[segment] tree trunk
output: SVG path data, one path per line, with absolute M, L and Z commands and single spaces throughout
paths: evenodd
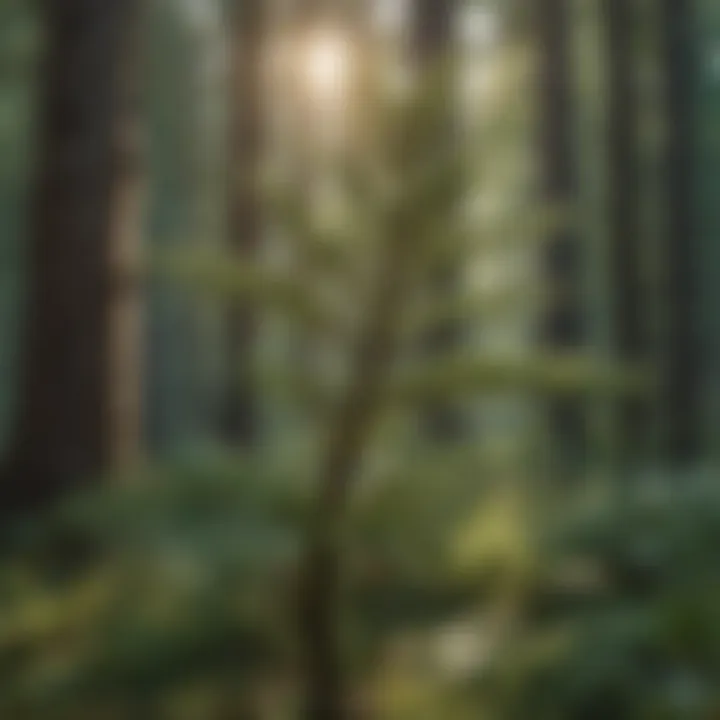
M 608 135 L 609 167 L 608 182 L 611 286 L 610 297 L 615 351 L 620 362 L 637 362 L 647 359 L 648 339 L 647 319 L 643 315 L 643 279 L 641 247 L 638 90 L 637 61 L 635 46 L 638 28 L 633 4 L 627 0 L 605 0 L 603 7 L 605 24 L 609 90 L 608 103 Z M 617 453 L 621 468 L 625 468 L 639 459 L 649 421 L 642 399 L 620 400 L 616 415 Z
M 549 207 L 568 207 L 575 202 L 577 180 L 573 125 L 574 121 L 570 13 L 568 0 L 538 0 L 535 19 L 538 36 L 539 135 L 538 140 L 540 196 Z M 546 347 L 559 352 L 576 349 L 584 340 L 582 297 L 582 268 L 580 243 L 575 232 L 569 228 L 562 228 L 547 238 L 543 259 L 547 299 L 540 322 L 540 340 Z M 549 410 L 550 427 L 561 460 L 560 467 L 573 467 L 577 459 L 584 455 L 586 440 L 586 425 L 582 405 L 576 400 L 553 400 Z
M 453 64 L 447 62 L 454 50 L 454 38 L 453 25 L 458 4 L 452 0 L 414 0 L 411 16 L 411 49 L 419 82 L 428 82 L 432 73 L 445 63 L 449 70 Z M 441 441 L 453 440 L 461 435 L 464 423 L 461 412 L 456 405 L 440 404 L 426 409 L 422 421 L 429 437 Z M 456 320 L 446 320 L 433 326 L 423 339 L 424 349 L 431 358 L 442 357 L 456 350 L 462 338 L 462 324 Z M 431 154 L 444 145 L 450 151 L 456 130 L 455 123 L 456 106 L 451 86 L 453 79 L 449 74 L 447 78 L 448 91 L 444 98 L 448 104 L 445 113 L 441 114 L 442 122 L 438 124 L 436 141 L 428 149 Z M 459 282 L 458 269 L 455 265 L 438 270 L 430 280 L 430 290 L 441 303 L 457 291 Z
M 136 310 L 131 276 L 125 274 L 136 253 L 136 129 L 130 121 L 132 93 L 129 61 L 138 2 L 129 0 L 48 0 L 43 4 L 47 47 L 43 74 L 38 175 L 29 252 L 29 283 L 21 365 L 18 417 L 9 458 L 2 479 L 5 512 L 18 512 L 40 508 L 72 487 L 99 476 L 136 444 Z M 129 365 L 120 367 L 117 351 Z
M 353 355 L 353 366 L 348 385 L 339 401 L 336 414 L 329 428 L 327 447 L 321 459 L 317 501 L 310 529 L 300 592 L 301 639 L 305 653 L 307 680 L 307 706 L 304 717 L 308 720 L 346 720 L 351 717 L 349 689 L 346 682 L 341 629 L 343 535 L 350 496 L 362 466 L 363 455 L 372 438 L 378 415 L 383 407 L 383 397 L 398 349 L 402 317 L 412 286 L 411 258 L 414 251 L 413 235 L 400 224 L 388 239 L 379 259 L 378 276 Z
M 666 189 L 666 226 L 664 256 L 666 271 L 666 330 L 663 351 L 662 406 L 663 443 L 667 460 L 674 465 L 684 466 L 698 459 L 701 448 L 701 415 L 700 400 L 701 362 L 699 342 L 699 320 L 697 252 L 694 211 L 695 188 L 693 167 L 695 101 L 693 83 L 694 69 L 692 59 L 694 10 L 691 3 L 674 0 L 662 0 L 660 7 L 663 36 L 663 61 L 665 81 L 666 145 Z
M 229 246 L 234 255 L 242 262 L 253 261 L 259 248 L 262 227 L 257 183 L 262 155 L 263 125 L 262 78 L 263 0 L 235 0 L 231 9 L 231 98 L 230 153 Z M 248 446 L 255 440 L 258 430 L 258 412 L 253 373 L 253 352 L 257 335 L 256 312 L 245 304 L 236 304 L 230 308 L 227 324 L 227 340 L 226 359 L 228 376 L 222 431 L 226 441 L 237 446 Z

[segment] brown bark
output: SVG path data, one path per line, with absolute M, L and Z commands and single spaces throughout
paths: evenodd
M 40 508 L 71 488 L 95 478 L 108 469 L 121 444 L 129 451 L 131 430 L 120 444 L 112 436 L 134 423 L 135 403 L 129 404 L 122 420 L 114 416 L 119 406 L 113 401 L 111 360 L 113 315 L 129 318 L 130 312 L 121 308 L 132 294 L 126 280 L 115 275 L 117 258 L 133 254 L 136 239 L 131 207 L 118 200 L 121 194 L 128 196 L 137 165 L 127 126 L 130 98 L 126 63 L 139 0 L 48 0 L 43 4 L 47 47 L 42 73 L 37 184 L 33 206 L 33 224 L 29 250 L 29 275 L 24 339 L 22 345 L 18 416 L 9 459 L 1 479 L 5 512 L 18 512 Z M 134 378 L 122 392 L 127 398 L 135 393 Z M 129 353 L 135 340 L 129 336 L 123 351 Z
M 109 326 L 108 431 L 108 464 L 113 471 L 121 471 L 138 462 L 142 447 L 143 349 L 142 296 L 139 280 L 141 270 L 143 201 L 145 193 L 145 176 L 143 158 L 143 127 L 140 112 L 140 62 L 142 52 L 137 13 L 129 19 L 134 23 L 128 30 L 118 81 L 119 102 L 115 128 L 115 141 L 119 158 L 111 219 L 110 254 L 110 275 L 112 279 Z

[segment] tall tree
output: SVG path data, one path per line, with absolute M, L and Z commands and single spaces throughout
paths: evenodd
M 0 64 L 9 70 L 0 76 L 0 94 L 9 113 L 0 130 L 0 155 L 3 159 L 0 165 L 0 292 L 0 454 L 4 451 L 14 391 L 16 345 L 13 341 L 16 335 L 18 319 L 18 302 L 22 286 L 21 255 L 27 217 L 24 211 L 28 190 L 28 178 L 30 166 L 30 141 L 33 137 L 31 127 L 34 67 L 38 48 L 36 8 L 20 0 L 4 0 L 0 5 Z
M 245 262 L 254 258 L 258 250 L 262 228 L 257 179 L 262 156 L 263 133 L 262 56 L 264 3 L 260 0 L 233 0 L 230 5 L 231 49 L 231 67 L 230 71 L 231 93 L 230 147 L 231 165 L 228 232 L 230 248 L 237 258 Z M 227 327 L 227 346 L 226 359 L 228 376 L 222 430 L 226 440 L 235 445 L 249 445 L 257 435 L 258 411 L 253 379 L 253 349 L 256 337 L 256 315 L 248 305 L 237 304 L 230 308 Z
M 135 33 L 139 0 L 46 0 L 42 6 L 47 42 L 42 77 L 39 161 L 29 253 L 29 281 L 19 394 L 19 413 L 9 456 L 1 478 L 4 512 L 29 510 L 45 504 L 69 488 L 99 475 L 134 444 L 136 402 L 127 399 L 136 393 L 131 369 L 118 367 L 114 352 L 135 365 L 132 279 L 126 273 L 135 254 L 134 198 L 138 164 L 137 132 L 133 121 Z
M 449 0 L 414 0 L 411 14 L 411 51 L 419 83 L 430 82 L 433 72 L 439 72 L 447 86 L 447 93 L 440 99 L 446 103 L 445 111 L 438 114 L 438 124 L 435 130 L 435 141 L 428 149 L 429 155 L 434 155 L 439 147 L 445 147 L 450 152 L 453 139 L 456 109 L 453 96 L 452 78 L 448 72 L 452 65 L 449 61 L 454 51 L 454 23 L 459 3 Z M 462 423 L 461 414 L 456 406 L 443 405 L 428 408 L 424 417 L 424 424 L 430 436 L 439 440 L 453 439 L 461 433 Z M 444 355 L 455 350 L 462 336 L 462 326 L 457 320 L 450 319 L 435 323 L 424 339 L 425 348 L 430 356 Z M 455 263 L 439 269 L 431 281 L 431 291 L 441 300 L 454 293 L 458 284 L 458 269 Z M 444 77 L 447 67 L 448 77 Z
M 411 260 L 417 249 L 415 216 L 423 210 L 423 201 L 409 213 L 408 197 L 397 199 L 402 212 L 381 210 L 378 234 L 384 241 L 378 245 L 374 266 L 377 274 L 364 303 L 358 336 L 354 339 L 347 382 L 335 405 L 319 467 L 317 497 L 308 532 L 307 544 L 300 580 L 299 606 L 301 626 L 300 637 L 305 653 L 307 703 L 304 716 L 313 720 L 342 720 L 354 716 L 353 701 L 346 675 L 342 626 L 345 526 L 352 493 L 363 468 L 363 459 L 385 402 L 384 396 L 401 343 L 402 319 L 417 284 Z M 399 140 L 393 131 L 380 139 L 382 150 L 389 150 L 389 163 L 400 187 L 404 187 L 440 144 L 447 142 L 451 134 L 448 122 L 451 106 L 433 107 L 415 133 L 408 130 L 417 117 L 402 113 L 400 150 L 393 145 Z M 413 7 L 413 47 L 420 81 L 430 80 L 430 69 L 437 67 L 450 50 L 454 3 L 438 0 L 417 0 Z M 450 411 L 436 404 L 428 408 L 428 428 L 434 437 L 446 438 L 457 427 L 448 420 Z M 455 326 L 449 334 L 446 327 L 428 339 L 433 354 L 455 343 Z M 455 286 L 455 270 L 431 280 L 430 292 L 445 292 Z M 452 214 L 441 204 L 443 217 Z
M 663 0 L 660 5 L 663 40 L 663 65 L 665 81 L 666 149 L 665 177 L 666 227 L 664 252 L 666 291 L 666 327 L 664 347 L 661 408 L 664 436 L 662 445 L 670 462 L 676 465 L 685 465 L 696 460 L 701 449 L 701 429 L 699 320 L 697 251 L 694 211 L 695 192 L 694 169 L 695 102 L 693 50 L 694 3 Z
M 550 206 L 571 206 L 575 200 L 577 179 L 574 139 L 574 122 L 570 6 L 568 0 L 537 0 L 535 20 L 538 48 L 539 126 L 538 137 L 539 182 L 542 199 Z M 547 238 L 543 260 L 543 269 L 547 291 L 547 299 L 540 322 L 540 341 L 551 350 L 564 351 L 575 348 L 583 342 L 582 273 L 582 256 L 577 234 L 568 226 L 559 229 Z M 550 425 L 564 462 L 583 450 L 586 439 L 584 414 L 581 405 L 575 400 L 554 400 L 550 409 Z
M 611 287 L 609 295 L 611 307 L 615 351 L 622 361 L 635 362 L 642 360 L 647 354 L 647 319 L 642 316 L 644 308 L 640 210 L 639 123 L 637 57 L 635 49 L 638 29 L 634 4 L 626 0 L 604 0 L 603 6 L 608 70 L 608 150 L 609 154 L 608 195 Z M 644 430 L 648 425 L 642 400 L 635 398 L 620 401 L 617 416 L 618 460 L 624 465 L 636 458 L 642 442 Z
M 165 254 L 185 253 L 201 244 L 206 249 L 225 242 L 225 179 L 218 183 L 204 182 L 202 168 L 210 162 L 204 147 L 217 142 L 226 147 L 221 127 L 208 127 L 207 116 L 224 111 L 226 87 L 212 89 L 203 69 L 211 52 L 224 55 L 226 30 L 221 18 L 215 37 L 200 40 L 208 24 L 213 23 L 211 3 L 197 4 L 163 0 L 148 7 L 145 62 L 147 102 L 145 111 L 147 118 L 149 192 L 146 225 L 150 251 Z M 220 343 L 225 334 L 217 317 L 207 322 L 208 309 L 172 278 L 155 277 L 147 289 L 145 321 L 145 440 L 152 455 L 167 457 L 210 435 L 217 440 L 220 385 L 225 382 L 217 366 L 222 362 Z M 200 204 L 213 191 L 220 223 L 213 229 L 201 220 Z M 215 172 L 219 179 L 227 164 L 215 159 Z

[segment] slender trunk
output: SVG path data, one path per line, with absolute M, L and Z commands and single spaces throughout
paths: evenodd
M 698 459 L 701 448 L 700 367 L 698 284 L 697 252 L 694 213 L 695 188 L 693 159 L 695 106 L 692 59 L 694 10 L 691 3 L 674 0 L 662 0 L 660 7 L 663 31 L 663 60 L 665 80 L 666 146 L 666 225 L 664 257 L 666 270 L 666 330 L 663 354 L 662 423 L 664 427 L 663 447 L 668 461 L 675 465 L 686 465 Z
M 319 474 L 318 498 L 309 533 L 309 540 L 303 571 L 300 598 L 301 643 L 305 653 L 307 700 L 304 717 L 310 720 L 346 720 L 352 716 L 352 693 L 346 681 L 342 643 L 342 579 L 343 535 L 349 498 L 362 466 L 363 455 L 370 441 L 383 400 L 401 332 L 401 323 L 405 304 L 417 279 L 412 260 L 417 250 L 414 234 L 405 225 L 406 220 L 400 212 L 387 232 L 383 254 L 378 260 L 378 276 L 353 356 L 353 372 L 329 429 L 329 435 Z M 423 0 L 416 9 L 423 19 L 417 23 L 416 49 L 422 75 L 449 50 L 453 3 Z M 432 420 L 428 423 L 434 435 L 445 436 L 456 429 L 448 419 L 451 413 L 444 408 L 431 408 Z M 424 147 L 436 149 L 436 142 L 447 142 L 450 129 L 439 111 L 436 135 L 427 137 Z M 455 341 L 454 328 L 450 337 L 444 329 L 431 339 L 432 352 L 447 352 L 448 344 Z M 444 276 L 431 290 L 446 292 L 455 284 L 455 273 L 450 277 Z M 407 170 L 403 163 L 415 164 L 418 157 L 397 159 L 400 174 Z
M 319 475 L 319 498 L 314 516 L 301 593 L 301 620 L 303 644 L 305 648 L 308 686 L 308 704 L 305 717 L 309 720 L 345 720 L 349 715 L 349 699 L 343 676 L 343 660 L 340 632 L 342 534 L 351 485 L 360 469 L 363 452 L 371 435 L 377 414 L 381 408 L 383 391 L 396 349 L 404 301 L 410 276 L 410 256 L 413 251 L 411 234 L 397 230 L 388 242 L 374 296 L 370 303 L 366 321 L 354 354 L 355 366 L 350 383 L 332 424 L 326 452 Z
M 635 45 L 637 27 L 633 3 L 626 0 L 605 0 L 603 7 L 606 30 L 606 53 L 609 77 L 608 136 L 609 164 L 608 187 L 609 210 L 612 323 L 615 349 L 621 361 L 634 363 L 646 359 L 647 343 L 647 322 L 643 315 L 643 280 L 641 248 L 638 90 Z M 637 399 L 620 400 L 616 418 L 618 460 L 624 469 L 637 460 L 649 422 L 643 400 Z
M 231 8 L 231 99 L 230 150 L 229 247 L 240 262 L 251 262 L 258 252 L 262 230 L 257 182 L 260 163 L 262 159 L 263 116 L 262 109 L 262 80 L 263 0 L 236 0 Z M 258 433 L 258 412 L 253 373 L 253 352 L 256 342 L 256 312 L 246 305 L 237 304 L 230 308 L 227 324 L 226 364 L 228 376 L 222 430 L 227 441 L 233 445 L 247 446 L 253 443 Z
M 453 65 L 447 62 L 454 49 L 453 24 L 458 4 L 453 0 L 414 0 L 412 12 L 411 48 L 418 80 L 422 84 L 432 72 L 445 65 L 449 68 Z M 427 408 L 423 418 L 425 428 L 431 438 L 441 441 L 454 440 L 462 434 L 463 418 L 457 406 L 442 404 Z M 456 350 L 462 338 L 462 324 L 453 318 L 436 324 L 424 337 L 424 348 L 430 357 L 442 357 Z M 457 130 L 455 126 L 455 107 L 452 90 L 450 86 L 445 99 L 449 103 L 440 117 L 433 146 L 450 148 Z M 441 303 L 457 291 L 459 280 L 458 266 L 453 265 L 438 270 L 431 279 L 430 290 Z M 453 78 L 448 75 L 447 82 L 451 87 Z
M 575 199 L 577 182 L 573 124 L 573 103 L 570 11 L 568 0 L 538 0 L 535 21 L 538 34 L 538 81 L 540 98 L 539 133 L 540 192 L 542 199 L 550 206 L 571 206 Z M 582 281 L 581 247 L 576 232 L 564 227 L 547 238 L 543 259 L 543 269 L 547 290 L 547 299 L 540 322 L 540 340 L 545 346 L 560 352 L 575 349 L 583 342 Z M 585 419 L 582 405 L 574 400 L 554 400 L 550 407 L 550 425 L 563 466 L 584 454 L 586 439 Z
M 130 445 L 130 418 L 135 412 L 134 400 L 125 407 L 122 420 L 113 415 L 119 408 L 110 384 L 117 379 L 111 368 L 111 352 L 118 348 L 112 321 L 122 315 L 128 327 L 131 307 L 126 279 L 115 276 L 118 260 L 134 254 L 133 208 L 118 196 L 130 197 L 128 178 L 134 174 L 132 129 L 127 126 L 129 77 L 126 64 L 138 6 L 137 0 L 47 0 L 43 5 L 47 34 L 41 108 L 39 166 L 29 253 L 29 281 L 19 394 L 19 414 L 8 463 L 2 479 L 6 513 L 40 508 L 68 489 L 104 473 L 116 457 L 113 448 Z M 123 353 L 130 355 L 135 333 L 129 333 Z M 123 427 L 128 434 L 122 442 L 112 436 Z M 121 389 L 128 397 L 136 391 L 134 386 Z

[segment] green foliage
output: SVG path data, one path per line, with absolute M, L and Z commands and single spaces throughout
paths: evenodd
M 621 500 L 605 498 L 562 506 L 564 517 L 550 525 L 541 575 L 535 578 L 528 594 L 522 630 L 480 684 L 491 695 L 500 688 L 499 718 L 665 718 L 673 720 L 714 717 L 719 707 L 720 576 L 715 556 L 718 537 L 720 498 L 715 473 L 692 477 L 663 477 L 640 483 L 624 492 Z
M 102 714 L 130 699 L 146 712 L 190 686 L 232 687 L 238 693 L 271 669 L 278 673 L 291 657 L 286 602 L 290 602 L 302 500 L 298 484 L 288 487 L 284 472 L 233 460 L 147 473 L 141 483 L 72 501 L 20 536 L 21 553 L 16 553 L 3 564 L 1 601 L 3 610 L 0 627 L 1 707 L 4 718 L 26 711 L 38 717 L 66 717 L 68 712 L 93 708 Z
M 535 247 L 550 230 L 572 223 L 570 208 L 535 208 L 469 223 L 464 212 L 475 157 L 435 140 L 447 113 L 446 78 L 438 76 L 429 90 L 379 108 L 366 156 L 346 158 L 335 169 L 342 198 L 330 223 L 282 185 L 268 190 L 268 209 L 286 236 L 277 242 L 291 259 L 285 267 L 241 264 L 214 249 L 164 253 L 148 271 L 159 315 L 177 300 L 211 299 L 215 318 L 239 298 L 253 306 L 263 320 L 280 318 L 306 342 L 307 354 L 271 348 L 256 385 L 271 414 L 292 397 L 302 406 L 299 423 L 269 424 L 265 444 L 248 457 L 218 459 L 214 454 L 168 468 L 152 469 L 69 503 L 11 535 L 0 568 L 0 715 L 4 718 L 220 718 L 229 716 L 294 717 L 299 669 L 296 608 L 300 559 L 317 495 L 318 461 L 351 394 L 361 406 L 369 394 L 378 407 L 367 413 L 367 440 L 355 448 L 354 487 L 340 518 L 343 577 L 342 635 L 359 688 L 372 697 L 384 695 L 379 675 L 399 673 L 423 700 L 412 707 L 381 696 L 378 718 L 604 719 L 707 719 L 719 710 L 720 582 L 713 560 L 720 509 L 714 482 L 658 482 L 650 494 L 642 483 L 618 499 L 544 496 L 542 463 L 535 456 L 530 479 L 518 449 L 507 464 L 492 459 L 492 442 L 469 433 L 469 442 L 440 447 L 407 428 L 429 404 L 521 396 L 527 401 L 558 395 L 620 397 L 647 392 L 654 379 L 646 368 L 626 367 L 579 354 L 554 357 L 449 343 L 432 361 L 418 356 L 418 337 L 449 320 L 465 323 L 502 314 L 496 298 L 479 297 L 461 282 L 440 299 L 429 288 L 436 271 L 483 260 L 484 252 Z M 168 243 L 191 219 L 174 206 L 190 193 L 189 153 L 179 154 L 197 119 L 160 97 L 161 79 L 172 76 L 177 106 L 190 108 L 191 94 L 162 46 L 157 51 L 155 156 L 157 196 L 150 218 L 156 245 Z M 158 373 L 191 361 L 176 349 L 189 343 L 180 326 L 171 337 L 153 334 L 152 347 L 163 352 Z M 460 663 L 448 661 L 436 647 L 454 622 L 478 646 Z M 383 324 L 394 307 L 372 305 L 384 283 L 403 280 L 396 323 Z M 485 130 L 505 145 L 508 117 L 499 111 Z M 388 367 L 369 386 L 362 370 L 380 355 Z M 166 32 L 167 45 L 186 46 L 184 26 Z M 258 709 L 265 686 L 279 703 L 273 711 Z M 377 347 L 362 344 L 371 321 L 378 320 Z M 164 391 L 175 401 L 186 386 L 175 376 Z M 483 162 L 497 170 L 493 142 L 486 139 Z M 295 454 L 297 436 L 309 430 L 312 440 Z M 406 642 L 412 649 L 410 660 L 396 657 Z
M 720 670 L 720 582 L 714 550 L 718 539 L 720 500 L 715 475 L 641 481 L 622 495 L 576 492 L 542 501 L 516 487 L 512 492 L 486 480 L 491 466 L 476 455 L 462 463 L 456 450 L 443 459 L 429 457 L 378 475 L 357 500 L 346 530 L 345 573 L 347 578 L 344 632 L 358 679 L 377 672 L 410 674 L 386 690 L 388 706 L 430 682 L 440 708 L 457 707 L 457 719 L 468 709 L 499 720 L 538 718 L 709 718 L 717 711 Z M 71 712 L 116 712 L 121 719 L 165 705 L 189 687 L 242 707 L 261 683 L 269 681 L 293 708 L 294 689 L 279 690 L 296 669 L 293 602 L 305 511 L 312 489 L 294 461 L 277 465 L 234 458 L 149 472 L 140 483 L 71 502 L 23 538 L 25 551 L 2 562 L 0 656 L 3 717 L 78 717 Z M 468 638 L 479 638 L 500 625 L 499 608 L 509 629 L 456 678 L 433 648 L 454 621 L 462 619 Z M 411 657 L 429 664 L 431 675 L 387 653 L 408 640 L 418 643 Z M 381 717 L 411 717 L 397 709 Z

